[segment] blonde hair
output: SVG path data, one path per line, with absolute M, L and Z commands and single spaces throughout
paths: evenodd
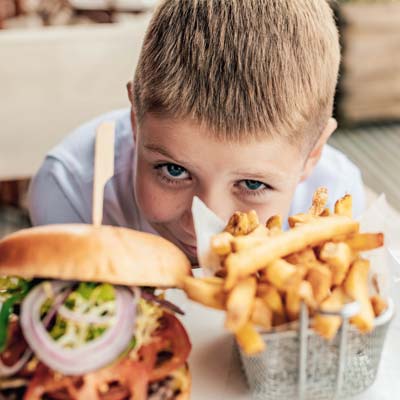
M 217 139 L 239 141 L 268 136 L 281 135 L 296 143 L 305 139 L 309 142 L 315 141 L 331 116 L 340 59 L 338 34 L 331 9 L 326 0 L 164 0 L 155 11 L 144 40 L 134 79 L 134 106 L 139 123 L 148 112 L 171 118 L 191 118 L 201 124 L 206 124 Z

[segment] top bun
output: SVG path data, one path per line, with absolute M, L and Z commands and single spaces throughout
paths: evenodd
M 181 287 L 183 278 L 191 274 L 191 265 L 189 260 L 183 252 L 173 244 L 158 236 L 121 227 L 105 226 L 97 226 L 81 224 L 63 224 L 42 226 L 22 230 L 8 236 L 0 241 L 0 275 L 18 276 L 24 278 L 31 278 L 36 277 L 43 278 L 97 282 L 134 286 L 171 287 Z

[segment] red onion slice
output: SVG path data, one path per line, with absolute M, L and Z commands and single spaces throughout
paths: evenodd
M 154 302 L 169 310 L 173 312 L 181 315 L 185 315 L 185 313 L 177 306 L 171 302 L 167 300 L 158 298 L 157 296 L 152 293 L 142 290 L 141 293 L 141 297 L 146 300 Z
M 115 323 L 110 327 L 98 338 L 78 348 L 70 349 L 61 347 L 48 333 L 40 319 L 40 308 L 47 298 L 42 284 L 34 288 L 27 296 L 22 304 L 21 317 L 21 323 L 26 340 L 39 359 L 52 369 L 67 375 L 81 375 L 100 368 L 114 361 L 128 346 L 132 338 L 134 331 L 136 311 L 136 303 L 138 299 L 133 297 L 130 291 L 121 287 L 115 287 L 116 295 L 116 308 Z M 57 282 L 52 284 L 53 290 L 57 290 Z
M 28 347 L 20 359 L 14 364 L 12 366 L 8 366 L 3 363 L 0 358 L 0 377 L 8 377 L 13 375 L 23 368 L 23 366 L 27 363 L 30 358 L 32 354 L 31 348 L 30 350 Z

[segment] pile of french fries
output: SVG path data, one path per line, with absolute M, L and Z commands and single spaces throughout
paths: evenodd
M 384 237 L 382 233 L 359 233 L 359 222 L 352 218 L 352 198 L 348 194 L 336 202 L 332 214 L 327 207 L 328 196 L 326 188 L 319 188 L 314 194 L 309 212 L 290 216 L 289 221 L 290 230 L 283 231 L 281 218 L 277 216 L 270 217 L 265 225 L 260 224 L 255 210 L 247 213 L 236 212 L 231 218 L 225 230 L 212 238 L 211 248 L 220 258 L 221 268 L 214 277 L 196 278 L 188 277 L 185 281 L 185 290 L 189 298 L 209 307 L 226 311 L 225 327 L 235 334 L 237 341 L 245 353 L 254 354 L 264 350 L 265 343 L 260 334 L 298 319 L 302 303 L 306 304 L 312 319 L 312 328 L 320 335 L 329 340 L 334 338 L 341 325 L 341 316 L 326 314 L 338 312 L 348 303 L 358 301 L 360 311 L 349 320 L 363 333 L 373 330 L 374 318 L 387 309 L 387 304 L 377 291 L 373 296 L 369 295 L 369 261 L 361 257 L 359 253 L 383 246 Z

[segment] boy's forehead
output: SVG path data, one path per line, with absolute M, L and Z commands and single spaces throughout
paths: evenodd
M 301 162 L 303 155 L 301 149 L 292 144 L 285 138 L 279 136 L 275 138 L 268 136 L 264 139 L 257 139 L 240 142 L 222 142 L 214 138 L 211 131 L 204 126 L 185 119 L 180 120 L 147 116 L 141 125 L 140 130 L 141 141 L 145 150 L 171 159 L 187 166 L 191 164 L 195 166 L 202 164 L 206 161 L 213 164 L 215 168 L 229 168 L 232 173 L 252 175 L 265 175 L 265 169 L 271 174 L 283 177 L 290 168 Z
M 172 118 L 151 114 L 147 114 L 140 124 L 140 130 L 143 138 L 146 142 L 168 138 L 168 140 L 175 139 L 182 143 L 186 142 L 190 143 L 194 139 L 203 140 L 205 144 L 211 146 L 215 145 L 226 146 L 230 148 L 251 146 L 260 147 L 265 146 L 273 148 L 285 148 L 290 151 L 295 150 L 301 151 L 301 145 L 296 145 L 283 135 L 269 132 L 245 133 L 236 132 L 237 134 L 222 139 L 223 135 L 216 133 L 214 129 L 206 125 L 189 118 Z

